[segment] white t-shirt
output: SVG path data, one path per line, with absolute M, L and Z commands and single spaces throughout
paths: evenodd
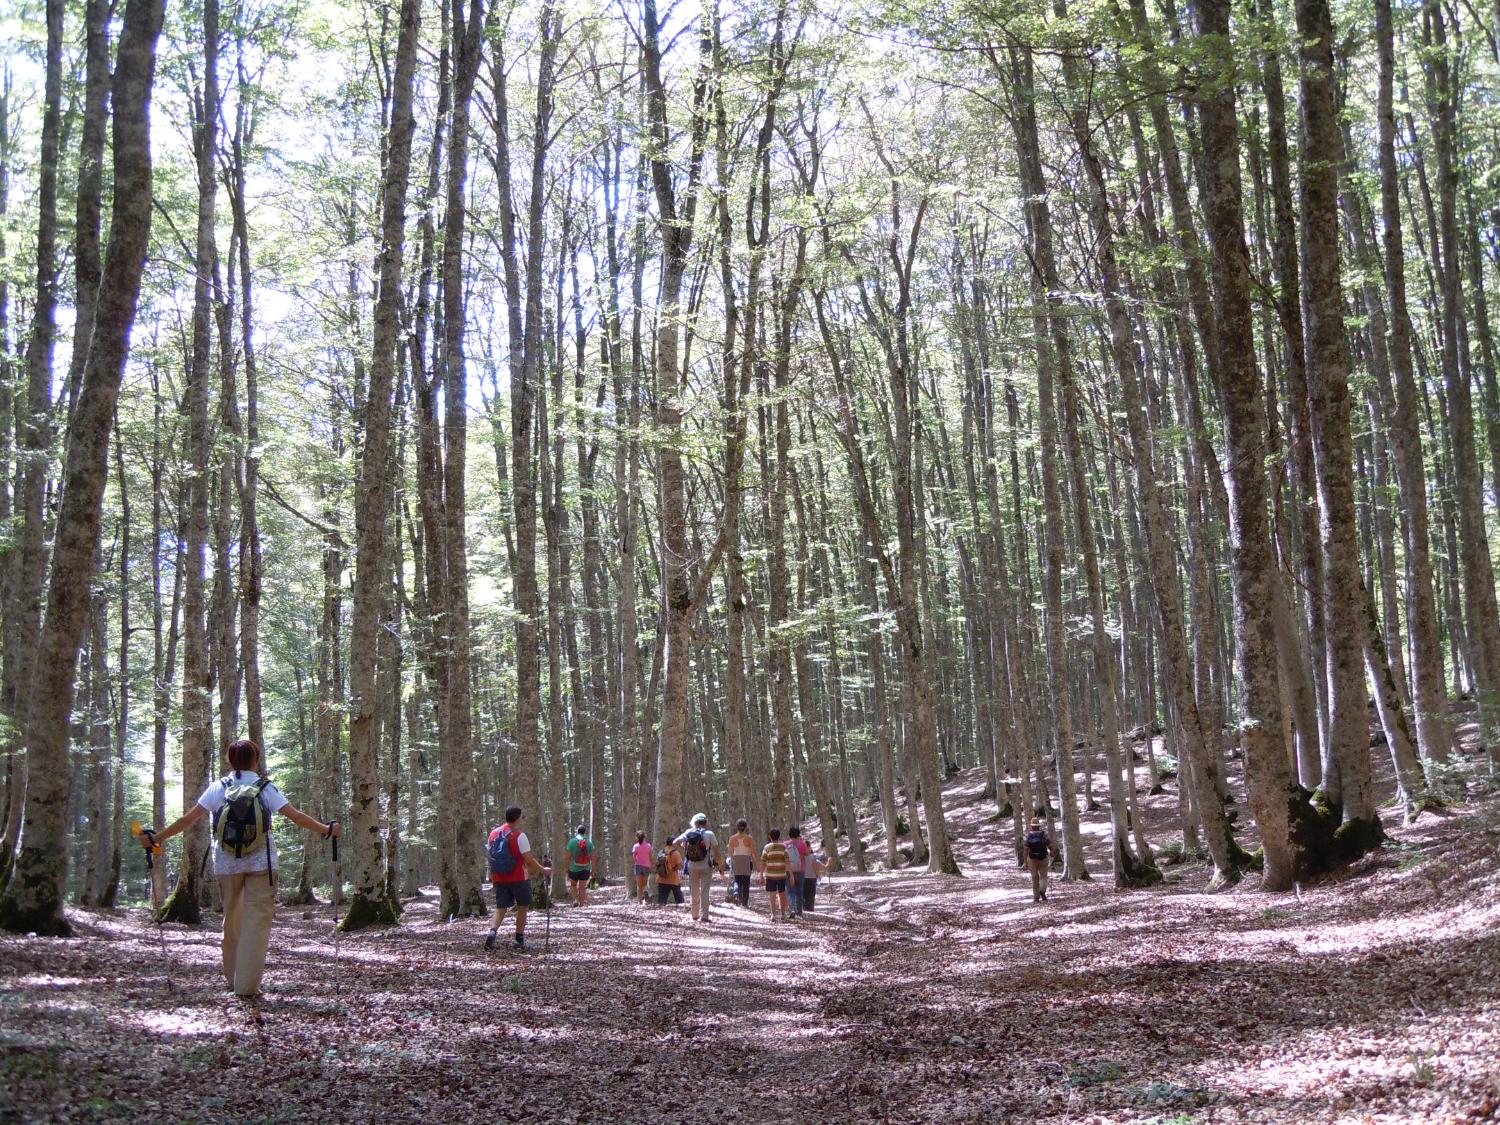
M 255 846 L 238 858 L 217 845 L 213 848 L 215 876 L 261 872 L 267 871 L 267 848 L 263 842 L 257 841 Z M 197 804 L 213 815 L 226 803 L 227 781 L 253 783 L 261 776 L 253 771 L 234 771 L 225 778 L 220 778 L 210 785 L 197 800 Z M 269 781 L 261 791 L 261 798 L 270 817 L 290 803 Z M 276 869 L 274 838 L 270 846 L 270 869 Z

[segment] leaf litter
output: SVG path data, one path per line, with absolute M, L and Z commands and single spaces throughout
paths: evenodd
M 978 773 L 966 770 L 949 788 L 961 880 L 908 871 L 838 874 L 820 884 L 817 915 L 772 926 L 757 887 L 750 910 L 724 905 L 725 881 L 717 880 L 712 925 L 693 925 L 685 908 L 638 907 L 607 887 L 583 910 L 554 906 L 546 952 L 540 911 L 527 927 L 535 952 L 483 951 L 484 921 L 441 922 L 431 896 L 408 902 L 399 928 L 342 936 L 335 965 L 331 909 L 280 908 L 261 1002 L 248 1006 L 221 989 L 216 927 L 165 926 L 162 944 L 143 909 L 69 912 L 80 937 L 63 941 L 0 936 L 0 1121 L 293 1120 L 612 1122 L 757 1121 L 1174 1123 L 1331 1121 L 1468 1123 L 1500 1118 L 1500 800 L 1425 814 L 1356 866 L 1285 897 L 1257 894 L 1253 875 L 1235 891 L 1209 894 L 1203 864 L 1173 866 L 1163 888 L 1117 893 L 1108 883 L 1105 812 L 1086 817 L 1093 881 L 1054 884 L 1049 904 L 1032 905 L 1028 878 L 1010 859 L 1008 821 L 993 822 Z M 1166 839 L 1176 797 L 1154 796 L 1145 811 L 1154 839 Z

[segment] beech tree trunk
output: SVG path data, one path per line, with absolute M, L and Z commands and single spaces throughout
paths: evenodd
M 377 658 L 380 653 L 381 611 L 390 577 L 386 539 L 390 505 L 390 451 L 392 400 L 402 296 L 401 275 L 404 256 L 405 215 L 414 127 L 412 109 L 420 19 L 420 0 L 404 0 L 401 6 L 381 207 L 381 239 L 372 354 L 363 420 L 363 442 L 355 508 L 356 555 L 350 639 L 349 767 L 351 798 L 349 845 L 354 892 L 340 926 L 347 931 L 396 921 L 401 908 L 386 888 L 386 860 L 381 830 L 380 785 L 376 730 L 387 709 L 377 693 Z
M 694 235 L 707 123 L 705 106 L 713 53 L 708 21 L 703 19 L 699 63 L 693 90 L 689 170 L 685 183 L 676 185 L 667 150 L 669 146 L 668 101 L 663 77 L 656 0 L 643 0 L 643 70 L 652 149 L 649 163 L 663 239 L 656 341 L 659 515 L 663 593 L 664 682 L 655 768 L 655 805 L 651 838 L 662 841 L 685 821 L 684 772 L 688 737 L 691 622 L 696 606 L 691 586 L 686 477 L 679 442 L 683 427 L 682 288 Z
M 182 708 L 183 813 L 189 811 L 211 778 L 218 757 L 213 748 L 212 695 L 214 674 L 206 615 L 206 554 L 209 538 L 209 471 L 211 452 L 209 377 L 211 369 L 211 292 L 216 265 L 215 218 L 219 115 L 218 60 L 219 0 L 205 0 L 202 21 L 204 62 L 201 104 L 194 135 L 198 180 L 197 232 L 194 256 L 194 289 L 191 361 L 184 401 L 190 467 L 188 475 L 184 602 Z M 200 822 L 183 833 L 183 858 L 176 887 L 162 910 L 162 919 L 197 925 L 210 844 L 207 824 Z
M 37 191 L 36 286 L 30 330 L 25 351 L 26 390 L 17 412 L 19 475 L 14 508 L 21 519 L 20 545 L 7 553 L 8 587 L 5 607 L 8 641 L 1 701 L 15 742 L 10 751 L 13 776 L 3 848 L 0 852 L 0 887 L 9 879 L 23 822 L 22 813 L 33 770 L 24 735 L 35 660 L 39 642 L 40 610 L 46 567 L 44 493 L 51 433 L 50 423 L 53 356 L 56 332 L 57 272 L 57 193 L 59 158 L 64 22 L 64 0 L 46 0 L 46 53 Z
M 0 925 L 11 931 L 66 935 L 71 929 L 62 911 L 68 849 L 66 826 L 67 744 L 78 651 L 86 621 L 99 544 L 102 502 L 108 471 L 109 438 L 138 301 L 151 223 L 152 189 L 149 113 L 156 45 L 163 18 L 161 0 L 128 0 L 115 64 L 113 142 L 114 201 L 110 236 L 88 355 L 66 459 L 45 620 L 32 683 L 27 738 L 31 777 L 21 846 L 0 903 Z
M 1204 203 L 1213 263 L 1218 384 L 1228 447 L 1228 482 L 1236 657 L 1240 682 L 1241 734 L 1250 804 L 1263 836 L 1263 890 L 1289 890 L 1300 873 L 1298 851 L 1293 839 L 1294 816 L 1306 807 L 1293 779 L 1283 732 L 1272 584 L 1279 581 L 1269 536 L 1264 465 L 1265 413 L 1255 355 L 1249 291 L 1249 262 L 1243 226 L 1239 136 L 1233 83 L 1226 79 L 1205 90 L 1197 104 L 1202 123 Z M 1198 10 L 1200 43 L 1228 76 L 1234 72 L 1227 0 L 1206 0 Z
M 1304 277 L 1303 308 L 1307 378 L 1319 500 L 1325 606 L 1327 614 L 1327 671 L 1330 705 L 1328 756 L 1338 767 L 1333 779 L 1325 767 L 1324 790 L 1330 801 L 1341 805 L 1348 856 L 1358 856 L 1382 837 L 1371 784 L 1367 700 L 1362 654 L 1367 631 L 1359 558 L 1353 484 L 1348 351 L 1338 245 L 1338 175 L 1341 151 L 1333 84 L 1332 23 L 1327 0 L 1298 0 L 1296 7 L 1300 46 L 1300 85 L 1304 105 L 1301 190 L 1301 251 Z
M 441 829 L 447 834 L 441 914 L 446 917 L 482 914 L 485 910 L 479 883 L 479 859 L 483 843 L 473 762 L 473 727 L 471 677 L 471 651 L 466 524 L 467 373 L 465 365 L 465 324 L 463 264 L 470 103 L 482 52 L 485 3 L 471 0 L 466 21 L 461 0 L 453 0 L 454 74 L 442 262 L 444 427 L 443 489 L 447 571 L 446 575 L 448 682 L 443 748 Z

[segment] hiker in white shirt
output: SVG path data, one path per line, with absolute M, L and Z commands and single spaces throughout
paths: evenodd
M 231 771 L 205 789 L 192 809 L 161 831 L 142 833 L 141 842 L 148 849 L 210 816 L 214 817 L 214 873 L 218 879 L 223 904 L 224 922 L 221 947 L 223 972 L 230 989 L 240 998 L 255 998 L 259 993 L 275 906 L 274 896 L 276 853 L 270 830 L 270 816 L 277 812 L 299 826 L 329 838 L 341 834 L 337 821 L 323 823 L 295 808 L 269 780 L 258 773 L 262 753 L 254 742 L 241 738 L 225 749 Z

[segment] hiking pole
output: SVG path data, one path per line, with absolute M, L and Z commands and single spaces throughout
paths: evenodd
M 551 885 L 550 881 L 551 859 L 549 854 L 543 854 L 543 867 L 548 872 L 545 886 L 546 898 L 544 933 L 544 956 L 550 952 L 550 919 L 552 900 Z
M 159 914 L 161 908 L 158 900 L 156 881 L 154 877 L 154 857 L 163 852 L 162 846 L 156 842 L 154 832 L 143 828 L 139 821 L 132 821 L 131 826 L 132 835 L 139 839 L 144 837 L 147 843 L 146 854 L 149 880 L 151 887 L 152 919 L 158 934 L 164 970 L 169 988 L 171 981 L 162 923 Z
M 335 955 L 335 985 L 336 997 L 341 992 L 341 976 L 339 958 L 339 931 L 342 884 L 338 837 L 332 834 L 338 820 L 330 820 L 328 830 L 332 848 L 332 857 L 334 869 L 334 886 L 333 890 L 334 916 L 333 940 Z

